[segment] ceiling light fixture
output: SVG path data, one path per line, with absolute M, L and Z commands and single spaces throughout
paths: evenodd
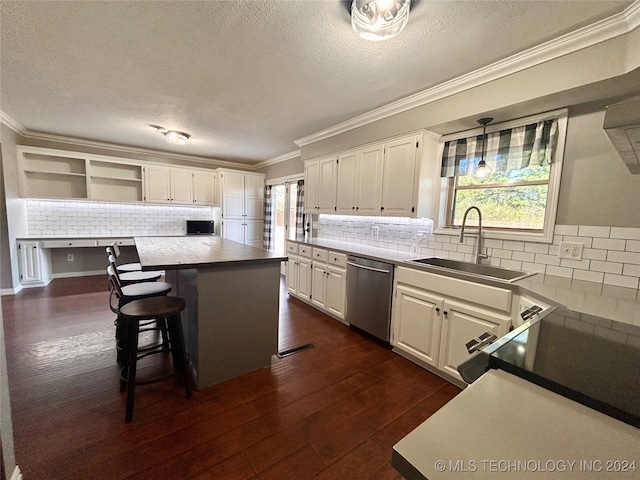
M 369 40 L 384 40 L 394 37 L 402 31 L 408 22 L 411 0 L 353 0 L 351 8 L 351 21 L 353 29 L 360 37 Z
M 163 132 L 167 141 L 172 144 L 179 145 L 186 145 L 190 137 L 188 134 L 181 132 L 169 130 L 170 131 Z
M 164 135 L 167 142 L 177 145 L 185 145 L 189 141 L 190 135 L 186 133 L 172 130 L 169 130 L 162 126 L 158 125 L 149 125 L 160 133 Z
M 486 162 L 485 159 L 485 147 L 486 125 L 490 123 L 494 119 L 490 117 L 485 117 L 487 118 L 482 118 L 477 121 L 483 128 L 482 138 L 481 159 L 476 167 L 474 175 L 480 178 L 484 178 L 491 174 L 492 170 Z

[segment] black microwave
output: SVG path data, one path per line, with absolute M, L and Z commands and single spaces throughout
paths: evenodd
M 186 231 L 187 235 L 214 235 L 214 221 L 204 220 L 186 220 Z

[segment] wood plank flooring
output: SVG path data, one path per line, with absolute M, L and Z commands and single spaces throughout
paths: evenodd
M 173 380 L 138 388 L 133 423 L 124 423 L 125 396 L 118 390 L 118 370 L 115 359 L 113 316 L 107 305 L 106 279 L 102 276 L 55 280 L 46 288 L 29 289 L 2 299 L 17 461 L 26 479 L 199 479 L 396 479 L 401 477 L 390 464 L 392 446 L 457 394 L 459 389 L 288 295 L 282 283 L 279 350 L 313 342 L 316 347 L 281 359 L 274 357 L 270 369 L 263 369 L 197 392 L 187 401 L 182 387 Z

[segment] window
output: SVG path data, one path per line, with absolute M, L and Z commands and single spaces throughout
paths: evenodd
M 441 234 L 461 226 L 464 213 L 472 205 L 481 209 L 483 227 L 488 237 L 503 238 L 516 238 L 543 241 L 552 241 L 557 204 L 567 116 L 564 110 L 495 125 L 488 129 L 483 144 L 481 130 L 475 130 L 463 136 L 458 135 L 445 137 L 442 142 L 442 188 L 440 213 L 438 225 Z M 477 165 L 484 157 L 489 173 L 482 176 L 477 175 Z M 473 214 L 466 220 L 469 225 L 477 225 L 477 216 Z

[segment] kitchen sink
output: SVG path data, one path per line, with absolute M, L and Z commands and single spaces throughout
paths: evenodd
M 509 282 L 510 283 L 527 277 L 534 274 L 521 271 L 502 268 L 493 266 L 433 257 L 429 258 L 410 260 L 410 262 L 418 263 L 441 269 L 459 272 L 474 276 L 487 277 Z

